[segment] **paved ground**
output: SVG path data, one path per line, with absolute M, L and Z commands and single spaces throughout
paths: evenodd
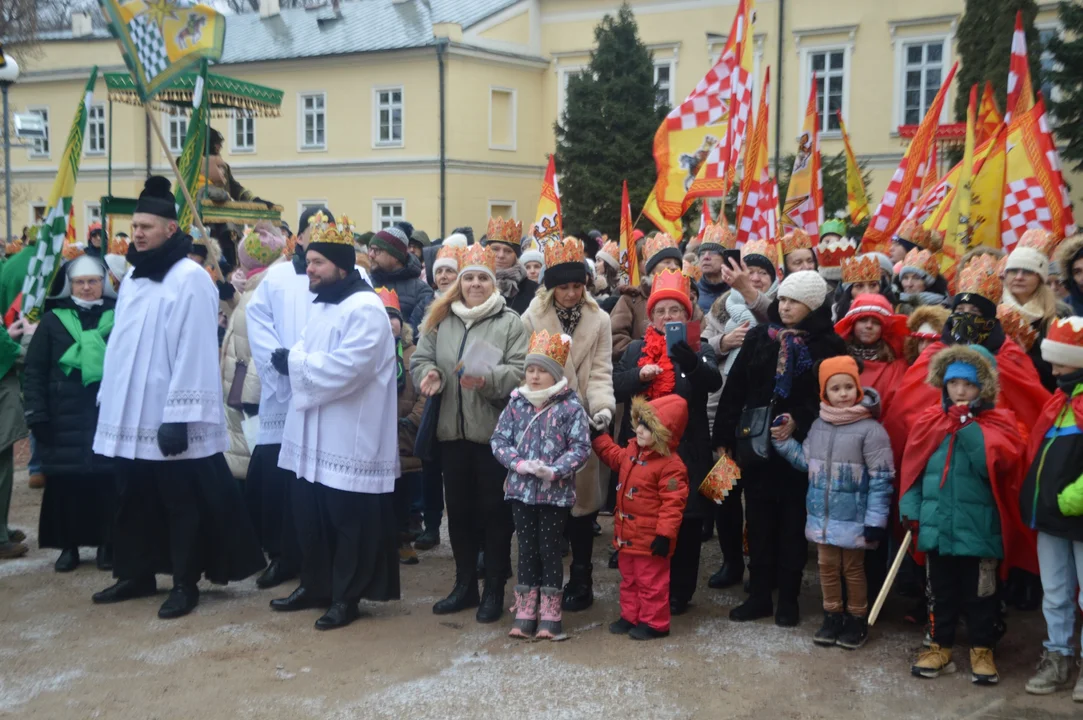
M 35 549 L 25 558 L 0 564 L 0 715 L 23 718 L 199 719 L 498 718 L 755 718 L 778 719 L 913 718 L 1017 718 L 1055 720 L 1083 717 L 1083 705 L 1073 704 L 1067 692 L 1041 699 L 1025 695 L 1022 689 L 1040 650 L 1041 615 L 1015 616 L 998 657 L 1003 683 L 994 689 L 971 686 L 964 647 L 956 651 L 961 673 L 930 682 L 910 678 L 907 667 L 922 638 L 914 627 L 890 621 L 875 629 L 869 644 L 859 652 L 815 648 L 810 637 L 818 626 L 818 588 L 810 587 L 802 600 L 806 618 L 798 629 L 779 629 L 769 621 L 741 625 L 728 622 L 727 611 L 741 600 L 740 593 L 706 590 L 706 577 L 718 561 L 717 544 L 705 545 L 704 573 L 694 609 L 675 621 L 669 639 L 643 643 L 609 635 L 604 626 L 616 617 L 617 573 L 602 567 L 608 551 L 596 550 L 597 602 L 589 612 L 565 616 L 570 639 L 561 643 L 522 643 L 507 639 L 508 622 L 481 627 L 469 612 L 443 618 L 431 615 L 430 605 L 451 588 L 453 563 L 446 545 L 424 554 L 420 565 L 403 569 L 403 601 L 367 607 L 368 616 L 345 630 L 322 634 L 311 627 L 319 613 L 272 614 L 266 603 L 279 592 L 258 590 L 252 580 L 224 588 L 205 587 L 201 606 L 188 618 L 164 623 L 154 615 L 163 596 L 106 607 L 93 607 L 89 596 L 111 582 L 93 567 L 91 550 L 84 550 L 85 565 L 65 576 L 51 571 L 56 552 L 36 549 L 36 524 L 41 492 L 27 490 L 25 471 L 17 474 L 12 520 L 30 534 Z

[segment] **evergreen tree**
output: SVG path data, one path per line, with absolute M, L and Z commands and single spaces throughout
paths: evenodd
M 1083 6 L 1076 2 L 1062 2 L 1059 7 L 1059 17 L 1064 31 L 1063 35 L 1052 37 L 1049 47 L 1056 62 L 1049 78 L 1057 88 L 1056 98 L 1046 98 L 1056 122 L 1055 131 L 1059 140 L 1066 145 L 1060 155 L 1078 170 L 1083 168 Z
M 564 113 L 555 126 L 557 140 L 556 163 L 560 179 L 561 201 L 565 228 L 580 229 L 596 228 L 615 238 L 619 231 L 622 180 L 627 179 L 633 218 L 638 214 L 655 182 L 656 171 L 652 150 L 654 134 L 669 108 L 655 106 L 656 92 L 652 54 L 640 39 L 632 9 L 624 3 L 615 17 L 606 15 L 595 29 L 595 48 L 585 72 L 569 78 Z
M 1003 113 L 1005 108 L 1012 42 L 1017 11 L 1022 10 L 1032 82 L 1035 92 L 1041 85 L 1040 57 L 1042 50 L 1034 22 L 1038 9 L 1035 0 L 966 0 L 965 12 L 957 30 L 958 52 L 960 63 L 955 108 L 956 121 L 965 122 L 970 88 L 976 84 L 982 87 L 989 80 L 993 85 L 998 106 Z

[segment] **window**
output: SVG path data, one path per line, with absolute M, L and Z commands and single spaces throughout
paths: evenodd
M 310 150 L 326 150 L 326 97 L 325 93 L 315 93 L 300 95 L 301 125 L 301 149 Z
M 306 210 L 327 207 L 328 203 L 325 199 L 310 199 L 306 200 L 302 200 L 298 201 L 298 207 L 297 216 L 300 217 Z
M 255 151 L 255 141 L 254 118 L 245 116 L 239 116 L 234 118 L 233 123 L 233 134 L 231 151 L 234 153 L 247 153 Z
M 29 225 L 40 225 L 44 220 L 46 208 L 46 204 L 43 202 L 32 202 L 30 204 Z
M 379 231 L 392 226 L 397 222 L 404 220 L 405 216 L 404 209 L 405 205 L 405 201 L 401 199 L 376 199 L 374 202 L 374 231 Z
M 1040 90 L 1045 100 L 1047 108 L 1051 100 L 1058 99 L 1056 89 L 1048 75 L 1056 69 L 1056 63 L 1053 55 L 1049 48 L 1050 41 L 1059 35 L 1059 28 L 1055 27 L 1038 28 L 1039 40 L 1041 49 L 1040 62 L 1041 77 L 1040 82 Z
M 674 104 L 673 71 L 673 63 L 670 59 L 663 62 L 656 62 L 654 66 L 654 80 L 656 88 L 656 107 L 661 107 L 670 108 Z
M 375 134 L 374 145 L 378 147 L 403 147 L 403 90 L 400 86 L 393 88 L 378 88 L 374 90 L 375 120 Z
M 89 106 L 88 114 L 86 140 L 85 146 L 87 155 L 98 155 L 106 153 L 106 133 L 105 110 L 104 105 L 98 104 Z
M 180 154 L 182 151 L 188 128 L 188 117 L 184 115 L 171 115 L 168 117 L 167 138 L 170 152 L 175 155 Z
M 490 88 L 489 125 L 489 148 L 497 150 L 515 150 L 517 146 L 516 117 L 517 113 L 517 93 L 514 89 L 500 88 Z
M 28 113 L 35 114 L 40 117 L 44 128 L 45 137 L 34 139 L 30 151 L 30 156 L 47 158 L 50 154 L 50 139 L 49 112 L 48 108 L 28 108 Z
M 570 67 L 566 68 L 561 68 L 558 72 L 558 122 L 563 122 L 563 116 L 566 103 L 568 83 L 570 78 L 581 74 L 585 71 L 583 67 Z
M 100 202 L 86 202 L 84 208 L 84 217 L 86 230 L 89 231 L 89 227 L 94 223 L 100 223 L 102 220 Z M 84 239 L 86 235 L 84 232 Z
M 921 122 L 934 100 L 943 80 L 945 60 L 946 39 L 940 39 L 902 43 L 902 93 L 900 125 L 916 125 Z
M 841 130 L 837 113 L 844 110 L 844 89 L 847 75 L 846 60 L 847 52 L 843 49 L 809 51 L 809 79 L 815 74 L 816 82 L 816 101 L 820 124 L 819 132 L 835 132 Z
M 488 217 L 493 218 L 514 219 L 516 216 L 516 201 L 512 200 L 488 200 Z

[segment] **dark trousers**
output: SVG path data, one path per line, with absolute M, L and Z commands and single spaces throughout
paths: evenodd
M 720 549 L 723 555 L 723 562 L 744 567 L 743 535 L 744 521 L 744 511 L 742 503 L 743 490 L 741 485 L 736 485 L 722 503 L 715 506 L 715 521 Z
M 682 520 L 676 540 L 676 545 L 670 564 L 670 598 L 674 601 L 684 603 L 690 602 L 696 589 L 700 560 L 703 522 L 701 516 L 691 517 L 686 516 Z
M 799 594 L 803 570 L 807 560 L 807 542 L 804 535 L 806 516 L 806 488 L 798 487 L 795 482 L 775 492 L 746 493 L 745 502 L 748 529 L 750 585 L 752 597 L 770 602 L 772 589 L 777 585 L 780 604 L 796 604 Z
M 470 580 L 476 577 L 477 552 L 483 548 L 485 553 L 486 583 L 494 588 L 504 586 L 510 565 L 510 549 L 511 537 L 514 529 L 510 506 L 504 499 L 503 483 L 508 472 L 494 457 L 488 445 L 465 441 L 440 442 L 445 488 L 445 499 L 448 517 L 449 535 L 456 566 L 456 575 L 459 580 Z
M 593 530 L 593 524 L 597 517 L 597 512 L 577 517 L 570 515 L 565 526 L 564 537 L 569 541 L 572 565 L 591 565 L 594 535 Z
M 531 587 L 561 588 L 563 581 L 563 564 L 561 550 L 561 540 L 571 509 L 549 505 L 528 505 L 519 501 L 512 501 L 511 506 L 518 546 L 518 584 Z
M 429 531 L 438 530 L 441 524 L 444 510 L 444 495 L 442 469 L 439 453 L 439 443 L 435 443 L 434 458 L 433 462 L 424 462 L 422 468 L 423 517 L 425 529 Z
M 961 612 L 966 613 L 969 638 L 972 646 L 993 648 L 1000 636 L 999 601 L 997 593 L 997 560 L 960 556 L 943 556 L 933 552 L 926 555 L 926 568 L 931 600 L 929 618 L 932 640 L 944 648 L 954 647 L 957 622 Z
M 301 557 L 290 499 L 290 489 L 296 480 L 294 473 L 278 466 L 278 460 L 281 444 L 256 445 L 253 451 L 245 484 L 246 503 L 264 549 L 270 559 L 279 561 L 284 568 L 292 574 L 299 570 Z
M 418 472 L 403 473 L 395 482 L 394 500 L 397 529 L 400 535 L 405 535 L 409 530 L 414 481 L 418 479 Z

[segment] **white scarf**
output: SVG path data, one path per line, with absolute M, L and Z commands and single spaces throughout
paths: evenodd
M 529 389 L 525 384 L 517 389 L 519 394 L 530 402 L 536 408 L 542 408 L 551 398 L 567 388 L 568 382 L 566 377 L 562 377 L 559 382 L 548 388 L 534 391 Z
M 93 301 L 89 301 L 83 300 L 74 296 L 71 296 L 71 300 L 79 307 L 85 309 L 102 305 L 104 300 L 100 298 Z
M 1037 322 L 1043 319 L 1044 315 L 1040 294 L 1036 292 L 1032 298 L 1025 304 L 1020 304 L 1009 290 L 1005 289 L 1002 298 L 1002 303 L 1014 309 L 1026 318 L 1029 323 Z
M 451 306 L 451 311 L 464 322 L 468 329 L 478 321 L 500 312 L 505 307 L 505 300 L 499 292 L 494 291 L 486 301 L 472 308 L 468 308 L 460 301 L 454 301 Z

